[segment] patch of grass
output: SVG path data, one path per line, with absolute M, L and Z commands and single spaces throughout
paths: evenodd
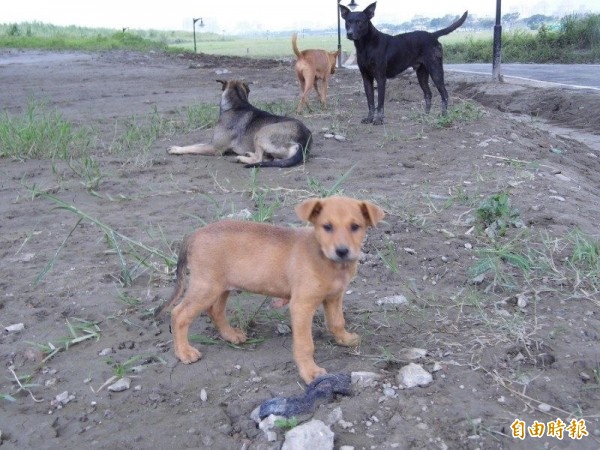
M 425 124 L 439 128 L 449 128 L 458 123 L 465 123 L 477 121 L 481 118 L 483 114 L 482 109 L 477 106 L 473 103 L 466 101 L 462 101 L 449 107 L 446 115 L 423 114 L 413 114 L 411 117 L 419 123 Z
M 68 350 L 72 346 L 91 339 L 100 340 L 100 330 L 96 322 L 89 321 L 78 318 L 71 318 L 71 321 L 67 320 L 66 322 L 69 335 L 44 344 L 26 341 L 29 344 L 40 350 L 44 357 L 40 365 L 42 365 L 54 356 L 59 352 Z
M 281 419 L 277 419 L 274 421 L 274 425 L 284 430 L 290 430 L 294 428 L 299 425 L 299 420 L 295 417 L 290 417 L 292 418 Z
M 524 223 L 520 218 L 520 214 L 518 210 L 512 207 L 508 193 L 504 192 L 500 192 L 490 196 L 482 201 L 479 206 L 475 211 L 475 217 L 480 228 L 484 231 L 486 235 L 492 239 L 505 235 L 508 227 L 524 227 Z
M 12 116 L 5 112 L 0 117 L 0 157 L 7 157 L 22 160 L 34 158 L 70 160 L 87 154 L 94 136 L 88 129 L 75 127 L 71 122 L 65 119 L 58 111 L 49 109 L 45 101 L 29 100 L 23 114 L 19 116 Z
M 86 220 L 99 227 L 104 234 L 107 243 L 117 255 L 121 268 L 121 272 L 117 279 L 123 287 L 130 286 L 135 279 L 148 269 L 163 276 L 166 267 L 169 272 L 176 264 L 176 257 L 171 249 L 167 253 L 130 238 L 118 232 L 111 227 L 76 207 L 51 194 L 43 193 L 41 195 L 55 203 L 57 209 L 65 210 L 74 214 L 78 217 L 78 221 L 44 269 L 36 278 L 35 284 L 39 283 L 46 276 L 68 239 L 82 220 Z M 163 265 L 159 266 L 151 261 L 151 257 L 157 257 Z
M 354 165 L 347 171 L 337 178 L 331 186 L 327 188 L 320 182 L 313 178 L 308 178 L 308 185 L 309 189 L 319 197 L 323 198 L 332 196 L 337 195 L 341 195 L 343 192 L 342 185 L 349 177 L 351 173 L 355 166 Z
M 388 238 L 386 244 L 386 249 L 384 252 L 377 250 L 378 255 L 388 270 L 394 274 L 399 273 L 398 258 L 396 247 L 393 241 Z

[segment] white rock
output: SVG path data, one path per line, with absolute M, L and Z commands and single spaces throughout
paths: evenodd
M 65 391 L 60 394 L 58 394 L 55 398 L 56 402 L 62 404 L 62 405 L 66 405 L 70 400 L 68 391 Z
M 564 197 L 556 195 L 552 195 L 550 196 L 549 197 L 549 198 L 554 199 L 561 202 L 565 202 L 566 201 Z
M 542 412 L 547 413 L 551 411 L 552 407 L 549 405 L 544 403 L 540 403 L 538 406 L 538 409 Z
M 399 384 L 405 388 L 412 388 L 418 386 L 427 386 L 433 382 L 433 378 L 431 374 L 424 369 L 419 364 L 411 363 L 403 367 L 402 367 L 397 375 L 397 380 Z
M 200 398 L 202 402 L 206 402 L 208 397 L 207 398 L 207 393 L 206 389 L 202 388 L 200 394 Z
M 409 348 L 401 351 L 399 355 L 401 359 L 408 360 L 416 359 L 424 357 L 427 355 L 427 350 L 419 348 Z
M 319 420 L 311 420 L 288 431 L 285 435 L 285 440 L 281 450 L 304 450 L 308 449 L 333 450 L 334 446 L 334 434 L 329 427 Z
M 325 133 L 324 136 L 324 138 L 329 139 L 333 138 L 334 136 L 334 134 L 330 133 Z
M 98 353 L 99 356 L 106 356 L 113 353 L 113 352 L 112 348 L 108 347 L 110 348 L 105 348 Z
M 381 377 L 382 376 L 376 373 L 363 371 L 364 372 L 351 372 L 351 383 L 359 386 L 360 387 L 370 387 L 374 386 Z
M 4 328 L 8 332 L 17 332 L 21 331 L 25 328 L 23 323 L 18 323 L 10 325 Z
M 394 295 L 396 296 L 391 296 L 385 297 L 376 301 L 377 306 L 378 305 L 388 304 L 395 305 L 400 305 L 407 304 L 408 302 L 407 298 L 405 296 L 401 295 Z
M 112 392 L 121 392 L 126 390 L 130 388 L 131 382 L 130 378 L 126 377 L 123 377 L 108 387 L 108 390 Z
M 334 139 L 338 141 L 345 141 L 345 136 L 337 134 L 335 136 L 334 134 Z

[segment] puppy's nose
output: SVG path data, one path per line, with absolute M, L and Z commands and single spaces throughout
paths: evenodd
M 347 258 L 349 254 L 349 250 L 347 247 L 343 246 L 344 247 L 340 247 L 336 248 L 336 254 L 339 258 L 340 259 L 345 259 Z

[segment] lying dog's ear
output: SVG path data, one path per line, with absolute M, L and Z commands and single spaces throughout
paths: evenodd
M 244 82 L 242 83 L 245 89 L 247 94 L 251 93 L 250 92 L 249 84 L 246 82 Z
M 320 199 L 309 199 L 296 206 L 295 211 L 299 218 L 305 221 L 313 223 L 315 217 L 321 212 L 322 208 L 322 203 Z
M 371 4 L 366 8 L 365 7 L 364 12 L 367 16 L 369 20 L 373 18 L 375 13 L 376 3 L 378 2 L 375 2 Z
M 225 80 L 215 80 L 218 82 L 222 84 L 222 90 L 224 91 L 226 88 L 228 82 Z
M 371 227 L 375 225 L 385 217 L 385 212 L 379 207 L 367 201 L 363 201 L 360 206 L 362 214 L 367 222 L 367 225 Z

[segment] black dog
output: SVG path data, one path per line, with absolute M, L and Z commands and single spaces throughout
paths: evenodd
M 369 109 L 368 115 L 361 123 L 383 124 L 386 79 L 395 77 L 411 66 L 416 70 L 419 83 L 424 93 L 426 113 L 430 112 L 432 94 L 428 84 L 430 75 L 442 99 L 442 114 L 445 115 L 447 110 L 448 96 L 444 83 L 443 60 L 442 47 L 438 40 L 439 36 L 447 35 L 459 27 L 465 22 L 468 12 L 464 13 L 460 19 L 446 28 L 435 32 L 417 31 L 392 36 L 379 31 L 371 23 L 377 2 L 370 4 L 363 12 L 353 12 L 345 6 L 339 5 L 342 18 L 345 22 L 347 38 L 355 43 L 358 67 L 362 76 Z M 374 78 L 377 82 L 378 102 L 376 111 L 374 105 Z

